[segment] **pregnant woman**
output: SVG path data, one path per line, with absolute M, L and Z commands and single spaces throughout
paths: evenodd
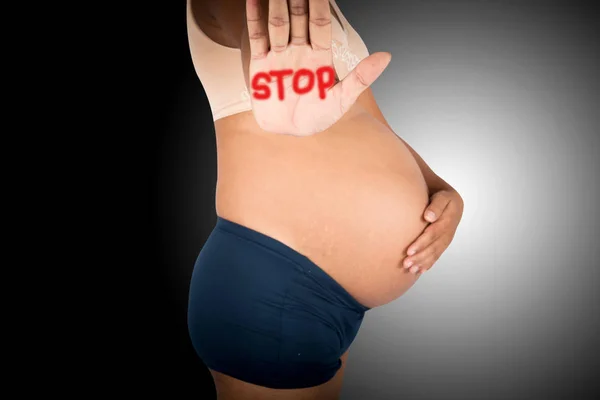
M 430 268 L 451 242 L 462 215 L 463 203 L 459 194 L 427 166 L 420 156 L 391 130 L 378 107 L 369 86 L 384 71 L 391 59 L 390 53 L 368 53 L 366 46 L 333 0 L 188 0 L 187 17 L 189 42 L 194 66 L 208 97 L 215 122 L 218 157 L 216 200 L 217 224 L 202 249 L 195 265 L 190 288 L 188 326 L 194 348 L 213 376 L 219 399 L 337 399 L 349 350 L 366 312 L 400 297 Z

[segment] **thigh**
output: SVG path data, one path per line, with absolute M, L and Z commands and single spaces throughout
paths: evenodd
M 348 355 L 348 349 L 340 358 L 342 363 L 340 368 L 332 379 L 320 385 L 312 387 L 300 389 L 273 389 L 260 386 L 245 382 L 234 378 L 216 371 L 210 370 L 214 380 L 217 394 L 217 400 L 325 400 L 338 400 L 340 395 L 344 373 Z

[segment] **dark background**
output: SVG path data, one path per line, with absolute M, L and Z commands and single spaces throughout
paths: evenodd
M 149 166 L 131 179 L 148 183 L 148 190 L 140 200 L 150 205 L 142 217 L 149 223 L 143 225 L 139 251 L 145 255 L 145 263 L 137 261 L 139 273 L 153 278 L 151 282 L 137 283 L 145 297 L 136 299 L 130 312 L 138 325 L 131 346 L 141 347 L 140 361 L 147 374 L 140 377 L 150 391 L 162 392 L 170 398 L 214 398 L 214 389 L 210 375 L 195 354 L 188 339 L 186 323 L 187 288 L 194 261 L 215 222 L 214 193 L 216 178 L 216 152 L 214 130 L 208 102 L 193 68 L 187 42 L 184 1 L 155 5 L 145 23 L 144 34 L 138 37 L 149 46 L 140 67 L 149 70 L 140 118 L 144 121 L 136 131 L 139 152 L 147 150 Z M 597 101 L 598 31 L 599 14 L 593 2 L 551 1 L 423 1 L 394 1 L 397 26 L 385 25 L 385 44 L 394 42 L 396 29 L 404 37 L 414 34 L 413 43 L 424 39 L 419 31 L 406 28 L 415 17 L 429 22 L 428 15 L 435 15 L 433 26 L 445 27 L 454 32 L 462 25 L 473 28 L 465 38 L 464 50 L 476 43 L 478 28 L 482 33 L 492 24 L 498 35 L 507 34 L 516 28 L 515 41 L 501 42 L 518 47 L 519 37 L 536 38 L 541 32 L 552 33 L 557 43 L 566 38 L 577 47 L 578 61 L 563 67 L 573 75 L 583 71 L 577 86 L 587 97 L 578 97 L 572 93 L 567 94 L 571 102 L 581 102 L 577 109 L 584 109 L 592 127 L 597 127 L 593 108 L 599 111 Z M 470 382 L 479 398 L 544 399 L 592 399 L 600 373 L 599 365 L 593 355 L 598 355 L 596 295 L 590 295 L 577 304 L 585 322 L 581 332 L 575 329 L 563 336 L 565 345 L 571 340 L 578 341 L 578 346 L 562 369 L 553 371 L 546 392 L 538 386 L 545 381 L 539 375 L 531 385 L 524 378 L 518 386 L 502 385 L 503 373 L 512 376 L 506 368 L 496 374 L 444 382 L 436 395 L 417 395 L 418 389 L 393 396 L 380 387 L 371 398 L 442 399 L 464 398 L 459 393 L 469 393 L 462 383 Z M 390 2 L 374 1 L 372 11 L 364 12 L 365 5 L 356 6 L 353 13 L 352 1 L 339 0 L 338 4 L 371 49 L 374 43 L 379 50 L 386 46 L 377 41 L 377 15 L 386 11 Z M 574 281 L 587 281 L 586 293 L 598 293 L 591 287 L 599 275 L 591 268 L 598 267 L 597 252 L 581 254 L 570 262 L 580 267 L 572 272 L 581 276 Z M 597 140 L 591 137 L 598 130 L 590 129 L 583 137 L 590 139 L 588 150 L 597 157 Z M 592 212 L 583 217 L 593 234 L 597 236 L 596 215 Z M 582 186 L 597 194 L 594 175 L 589 172 L 589 180 Z M 525 376 L 543 368 L 541 358 L 530 362 L 538 367 L 520 372 Z M 503 387 L 502 394 L 490 392 L 485 398 L 485 387 Z M 536 15 L 544 15 L 538 26 L 533 22 Z M 571 296 L 582 294 L 574 285 Z M 561 95 L 556 87 L 548 96 Z M 532 335 L 529 339 L 533 348 L 537 339 Z M 430 51 L 446 51 L 443 45 Z M 462 44 L 452 43 L 460 53 Z M 344 398 L 353 398 L 350 392 Z
M 148 75 L 140 118 L 144 122 L 145 132 L 140 132 L 139 148 L 149 143 L 149 183 L 144 201 L 148 201 L 147 230 L 141 234 L 147 239 L 141 243 L 141 251 L 148 256 L 148 263 L 136 269 L 147 275 L 146 267 L 152 270 L 149 290 L 140 289 L 150 297 L 138 301 L 142 317 L 134 339 L 142 343 L 141 370 L 146 372 L 140 376 L 140 383 L 148 394 L 159 394 L 174 399 L 216 398 L 211 375 L 195 354 L 187 333 L 187 285 L 193 264 L 216 219 L 214 207 L 214 192 L 216 180 L 216 152 L 213 122 L 207 98 L 194 71 L 188 47 L 185 16 L 185 1 L 153 4 L 145 28 L 139 39 L 148 44 L 147 67 L 152 73 Z M 184 219 L 200 227 L 183 240 L 193 244 L 187 253 L 175 252 L 172 245 L 181 239 L 180 225 L 180 208 L 175 204 L 183 199 L 195 211 Z M 183 274 L 174 279 L 172 272 L 182 270 L 173 265 L 184 265 Z M 196 182 L 189 193 L 183 185 L 190 183 L 189 178 Z M 180 154 L 182 143 L 191 143 L 184 155 Z M 195 121 L 197 129 L 187 129 L 190 117 Z M 185 170 L 185 182 L 181 182 L 181 167 Z M 185 164 L 192 159 L 193 165 Z

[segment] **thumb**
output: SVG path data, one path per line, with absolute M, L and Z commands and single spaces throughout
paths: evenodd
M 345 112 L 355 103 L 360 94 L 370 86 L 382 73 L 387 67 L 391 60 L 391 54 L 386 52 L 378 52 L 372 54 L 360 61 L 356 67 L 341 81 L 339 85 L 341 93 L 342 110 Z

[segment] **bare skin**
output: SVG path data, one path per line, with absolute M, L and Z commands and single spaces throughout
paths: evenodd
M 450 242 L 462 211 L 462 202 L 451 187 L 434 173 L 414 150 L 393 133 L 378 107 L 370 89 L 366 89 L 344 115 L 333 125 L 319 134 L 299 138 L 267 132 L 258 125 L 251 110 L 217 120 L 215 124 L 218 156 L 218 177 L 216 203 L 218 215 L 273 237 L 311 259 L 331 276 L 362 304 L 373 307 L 388 303 L 405 293 L 420 277 L 419 271 L 406 266 L 407 260 L 418 260 L 422 270 L 428 269 Z M 195 25 L 214 41 L 224 46 L 241 49 L 243 69 L 248 72 L 250 48 L 243 0 L 193 1 L 191 9 Z M 211 370 L 220 399 L 338 399 L 344 372 L 343 366 L 331 381 L 317 387 L 305 389 L 276 390 L 257 386 Z M 424 214 L 431 209 L 437 210 L 437 223 L 425 219 Z M 417 245 L 419 252 L 411 258 L 406 256 L 410 246 Z M 268 10 L 268 1 L 262 0 L 263 10 Z M 436 193 L 441 200 L 429 201 Z M 348 352 L 341 359 L 345 367 Z
M 344 374 L 348 356 L 348 350 L 340 358 L 342 365 L 334 377 L 329 381 L 321 385 L 313 387 L 301 389 L 271 389 L 259 386 L 238 380 L 227 375 L 209 369 L 213 377 L 216 386 L 217 396 L 219 400 L 318 400 L 338 400 L 342 386 Z

